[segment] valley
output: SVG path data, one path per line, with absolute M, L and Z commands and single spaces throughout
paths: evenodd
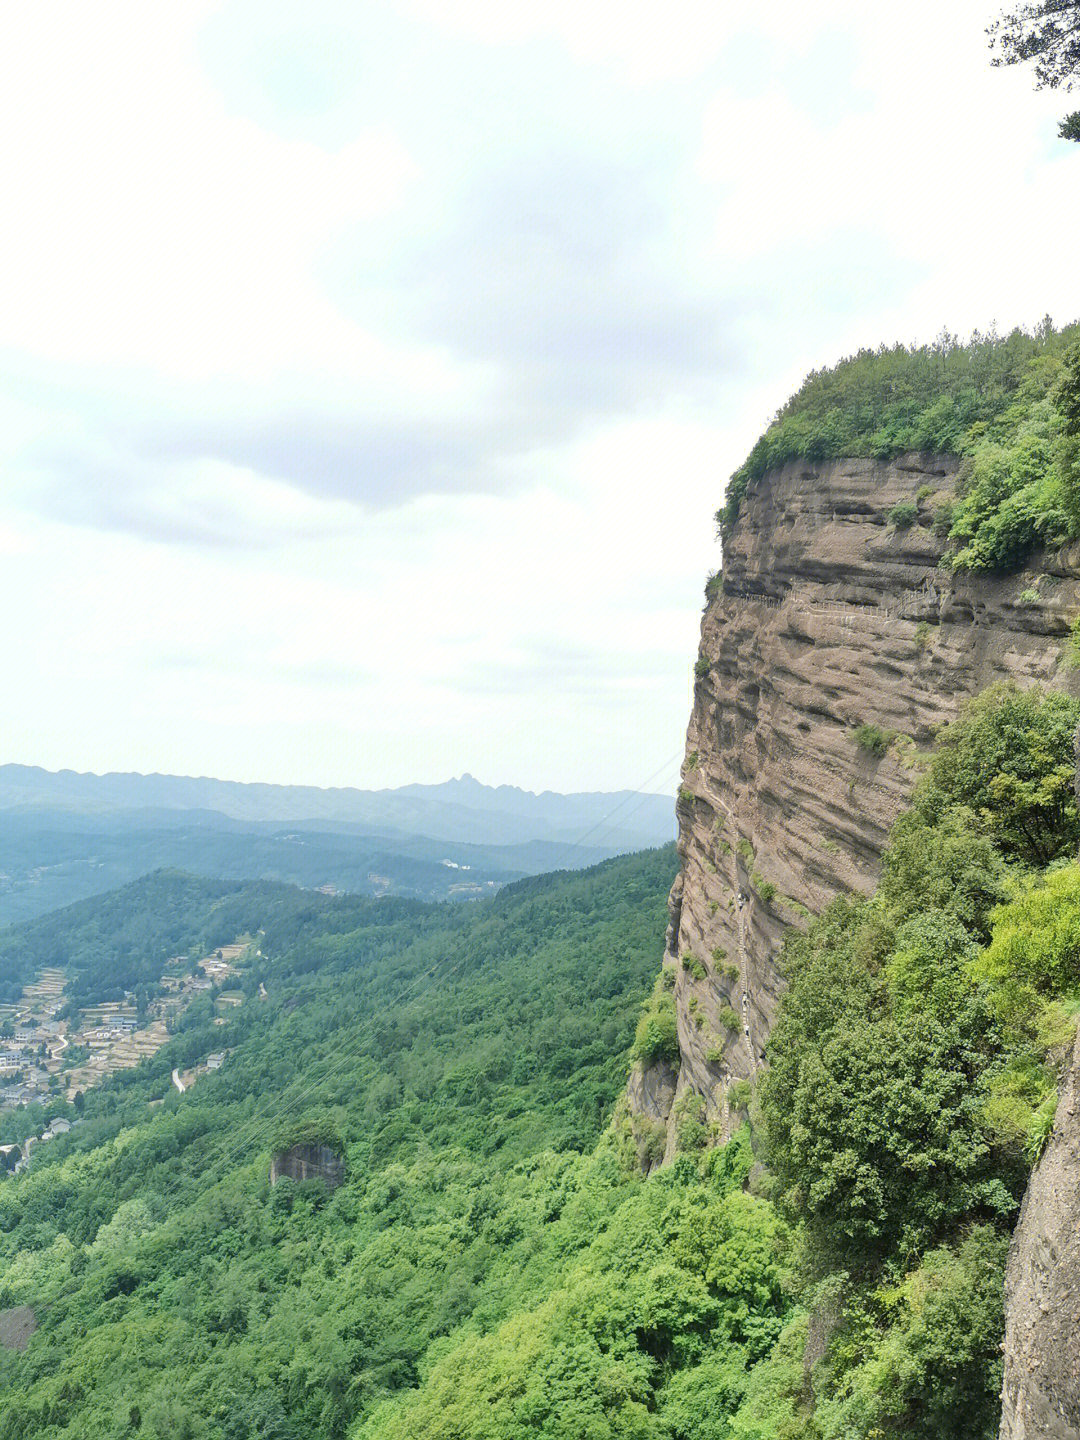
M 627 1440 L 1075 1440 L 1080 1414 L 1067 1311 L 1075 1293 L 1077 1016 L 1080 1012 L 1079 539 L 1080 491 L 1057 406 L 1080 353 L 1049 330 L 951 354 L 944 405 L 938 355 L 870 351 L 807 383 L 766 434 L 781 463 L 747 460 L 722 511 L 726 570 L 708 580 L 673 845 L 502 884 L 469 905 L 160 869 L 0 933 L 6 1020 L 44 1091 L 0 1111 L 0 1136 L 23 1149 L 0 1179 L 0 1440 L 104 1440 L 115 1435 L 187 1440 Z M 955 451 L 904 448 L 943 425 Z M 460 884 L 462 860 L 447 841 L 438 864 Z M 970 380 L 993 361 L 996 385 Z M 835 440 L 848 392 L 853 420 Z
M 242 983 L 245 964 L 258 957 L 257 939 L 246 937 L 220 947 L 200 961 L 179 954 L 168 961 L 161 976 L 147 987 L 140 1006 L 133 992 L 126 992 L 122 1000 L 73 1008 L 63 997 L 68 972 L 59 968 L 45 969 L 25 985 L 18 1000 L 0 1005 L 0 1134 L 4 1133 L 5 1111 L 21 1132 L 19 1158 L 8 1155 L 8 1169 L 22 1170 L 34 1145 L 53 1138 L 79 1122 L 88 1091 L 119 1071 L 130 1069 L 156 1054 L 168 1041 L 182 1015 L 195 999 L 211 1000 L 214 1026 L 226 1026 L 228 1013 L 247 999 Z M 223 1053 L 210 1051 L 205 1058 L 174 1078 L 181 1094 L 202 1075 L 221 1068 Z M 32 1133 L 39 1112 L 49 1117 Z M 264 985 L 257 998 L 267 998 Z

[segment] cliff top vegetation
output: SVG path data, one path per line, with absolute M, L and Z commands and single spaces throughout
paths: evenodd
M 1002 338 L 993 330 L 964 342 L 944 331 L 932 345 L 865 349 L 831 367 L 812 372 L 780 411 L 732 478 L 717 518 L 723 534 L 731 531 L 744 495 L 769 472 L 796 458 L 817 464 L 848 456 L 887 460 L 911 451 L 962 457 L 955 503 L 934 518 L 937 528 L 951 540 L 946 564 L 964 570 L 1006 570 L 1014 568 L 1037 546 L 1059 544 L 1080 532 L 1080 322 L 1056 330 L 1048 316 L 1031 332 L 1018 328 Z

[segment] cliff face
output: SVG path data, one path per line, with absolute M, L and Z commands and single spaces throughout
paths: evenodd
M 1065 1077 L 1052 1134 L 1042 1159 L 1032 1174 L 1010 1250 L 1006 1279 L 1006 1335 L 1001 1440 L 1080 1440 L 1080 1163 L 1080 1036 Z
M 890 826 L 910 794 L 937 726 L 954 717 L 961 701 L 999 679 L 1076 688 L 1077 676 L 1062 664 L 1062 642 L 1080 608 L 1080 546 L 1042 558 L 1029 570 L 1003 577 L 957 577 L 937 568 L 945 544 L 929 527 L 935 506 L 954 497 L 955 460 L 913 455 L 890 463 L 848 459 L 817 467 L 798 461 L 766 477 L 745 496 L 734 531 L 725 543 L 723 588 L 706 605 L 678 813 L 682 870 L 672 890 L 665 965 L 672 968 L 681 1060 L 676 1078 L 635 1070 L 626 1099 L 653 1137 L 666 1124 L 665 1159 L 674 1153 L 677 1118 L 683 1105 L 698 1106 L 719 1135 L 731 1130 L 730 1085 L 758 1070 L 782 985 L 775 961 L 783 930 L 822 910 L 837 893 L 871 892 Z M 861 724 L 897 732 L 886 754 L 877 757 L 854 740 Z M 902 530 L 888 524 L 888 509 L 921 493 L 919 523 Z

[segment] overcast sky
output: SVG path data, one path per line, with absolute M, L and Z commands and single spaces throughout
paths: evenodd
M 39 2 L 7 9 L 0 60 L 0 182 L 5 300 L 0 307 L 0 580 L 6 659 L 2 759 L 57 768 L 159 770 L 249 780 L 383 786 L 460 774 L 537 789 L 672 788 L 685 730 L 704 579 L 719 562 L 712 520 L 727 477 L 804 372 L 865 344 L 1080 316 L 1080 148 L 1055 139 L 1064 96 L 1033 92 L 1028 74 L 990 69 L 983 32 L 998 6 L 973 0 L 882 6 L 851 0 L 766 4 L 489 0 L 241 0 L 164 4 Z

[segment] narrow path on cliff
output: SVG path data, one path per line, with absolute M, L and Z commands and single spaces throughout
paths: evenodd
M 734 838 L 729 843 L 732 883 L 736 913 L 739 959 L 738 969 L 739 973 L 740 1010 L 743 1032 L 743 1041 L 748 1051 L 751 1075 L 756 1075 L 759 1067 L 758 1057 L 750 1027 L 748 964 L 746 944 L 746 912 L 739 874 L 739 859 L 737 849 L 738 828 L 733 811 L 726 801 L 704 782 L 702 777 L 702 792 L 708 801 L 723 810 L 731 826 Z

